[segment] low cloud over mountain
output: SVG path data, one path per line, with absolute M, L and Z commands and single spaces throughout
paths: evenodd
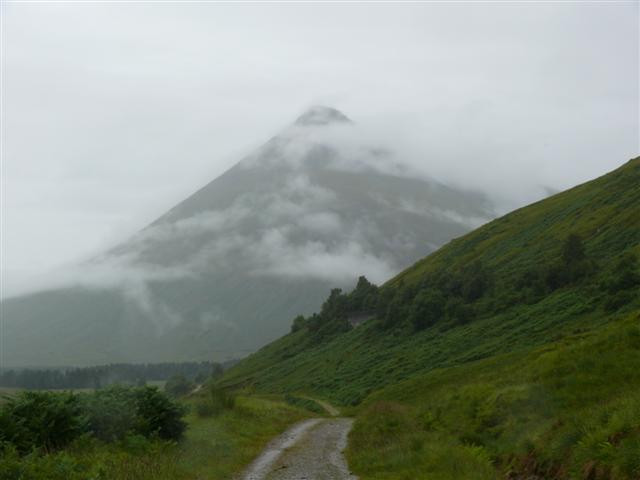
M 326 107 L 313 107 L 277 136 L 124 243 L 75 267 L 42 281 L 51 285 L 47 291 L 5 300 L 7 351 L 5 357 L 9 364 L 69 364 L 132 361 L 229 358 L 252 350 L 286 331 L 294 314 L 314 311 L 332 286 L 350 286 L 360 273 L 379 284 L 439 246 L 494 216 L 492 207 L 483 195 L 449 187 L 414 171 L 391 150 L 366 143 L 352 122 L 342 112 Z M 38 350 L 21 348 L 26 345 L 42 345 Z M 81 345 L 100 345 L 90 351 Z

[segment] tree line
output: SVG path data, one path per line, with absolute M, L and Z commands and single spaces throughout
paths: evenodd
M 88 367 L 36 369 L 29 368 L 0 370 L 0 387 L 21 388 L 35 390 L 92 388 L 101 388 L 114 384 L 144 385 L 148 381 L 163 381 L 176 376 L 184 377 L 199 384 L 210 377 L 219 375 L 223 369 L 223 365 L 213 362 L 205 361 L 201 362 L 171 362 L 148 364 L 135 364 L 121 363 Z
M 633 250 L 627 250 L 606 265 L 600 264 L 590 257 L 579 234 L 570 233 L 559 243 L 555 252 L 551 252 L 547 260 L 507 275 L 498 274 L 479 259 L 454 269 L 445 268 L 425 273 L 419 281 L 407 285 L 402 280 L 379 289 L 364 277 L 359 278 L 356 288 L 351 293 L 344 293 L 339 289 L 333 289 L 319 312 L 308 317 L 300 316 L 293 319 L 292 333 L 305 329 L 316 342 L 351 329 L 349 318 L 359 314 L 370 314 L 380 330 L 401 329 L 407 332 L 416 332 L 438 324 L 441 329 L 463 325 L 482 317 L 494 315 L 520 304 L 532 305 L 557 290 L 572 286 L 590 288 L 594 293 L 594 300 L 607 312 L 616 311 L 631 302 L 638 294 L 637 290 L 640 285 L 640 263 Z

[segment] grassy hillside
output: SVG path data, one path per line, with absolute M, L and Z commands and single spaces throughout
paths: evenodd
M 296 318 L 292 333 L 261 349 L 228 371 L 221 381 L 223 385 L 272 392 L 304 392 L 352 406 L 357 418 L 348 453 L 351 467 L 364 479 L 548 478 L 621 479 L 640 478 L 640 329 L 640 158 L 633 159 L 609 174 L 513 212 L 447 244 L 378 289 L 362 279 L 350 294 L 333 291 L 317 315 Z M 372 317 L 358 327 L 350 327 L 350 318 Z
M 566 479 L 640 479 L 640 311 L 611 318 L 609 326 L 579 334 L 529 350 L 500 355 L 460 366 L 436 370 L 390 386 L 372 394 L 359 409 L 348 452 L 350 467 L 365 479 L 490 479 L 497 478 Z
M 640 160 L 635 159 L 607 175 L 511 213 L 453 241 L 393 279 L 373 294 L 375 298 L 367 308 L 377 314 L 375 318 L 352 330 L 344 326 L 344 318 L 307 318 L 302 328 L 265 347 L 238 364 L 225 375 L 222 383 L 229 386 L 250 386 L 265 391 L 307 391 L 346 404 L 359 402 L 370 392 L 420 372 L 464 363 L 499 354 L 525 349 L 605 324 L 616 311 L 638 307 L 638 284 L 633 281 L 628 289 L 615 284 L 626 275 L 637 276 L 637 257 L 640 252 Z M 563 260 L 563 250 L 572 234 L 580 237 L 585 256 L 570 265 Z M 347 308 L 336 316 L 347 317 L 355 313 Z

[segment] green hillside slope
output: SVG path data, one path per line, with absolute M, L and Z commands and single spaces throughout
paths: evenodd
M 304 390 L 346 404 L 356 404 L 372 391 L 420 372 L 464 363 L 494 355 L 532 347 L 607 323 L 618 310 L 624 311 L 638 307 L 637 262 L 640 246 L 640 157 L 607 175 L 511 213 L 449 243 L 387 283 L 354 308 L 346 307 L 339 314 L 306 319 L 302 328 L 261 349 L 230 370 L 222 382 L 229 386 L 249 385 L 267 391 Z M 347 319 L 363 312 L 375 313 L 377 317 L 352 330 L 345 324 Z M 577 239 L 577 249 L 585 252 L 571 259 L 571 239 Z M 617 285 L 624 276 L 631 276 L 630 285 Z
M 317 315 L 295 319 L 292 332 L 236 365 L 221 380 L 225 386 L 277 392 L 300 391 L 352 405 L 357 416 L 348 451 L 350 466 L 363 479 L 603 479 L 640 479 L 640 229 L 640 158 L 636 158 L 609 174 L 509 214 L 447 244 L 378 289 L 362 279 L 349 295 L 334 290 Z M 349 320 L 369 318 L 354 329 Z
M 582 479 L 595 480 L 640 478 L 640 314 L 636 311 L 620 317 L 602 328 L 576 335 L 527 351 L 514 352 L 455 367 L 436 370 L 390 386 L 372 394 L 359 409 L 348 452 L 350 467 L 364 479 L 412 480 L 417 479 Z

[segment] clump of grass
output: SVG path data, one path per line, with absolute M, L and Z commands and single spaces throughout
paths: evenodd
M 284 399 L 286 403 L 293 406 L 298 407 L 316 414 L 325 414 L 326 412 L 324 408 L 315 401 L 309 398 L 306 398 L 294 395 L 287 393 L 289 394 L 285 394 Z
M 205 393 L 196 401 L 195 408 L 196 414 L 200 417 L 209 417 L 216 416 L 227 410 L 232 410 L 235 406 L 236 402 L 236 398 L 234 394 L 226 390 L 212 384 L 207 387 Z

